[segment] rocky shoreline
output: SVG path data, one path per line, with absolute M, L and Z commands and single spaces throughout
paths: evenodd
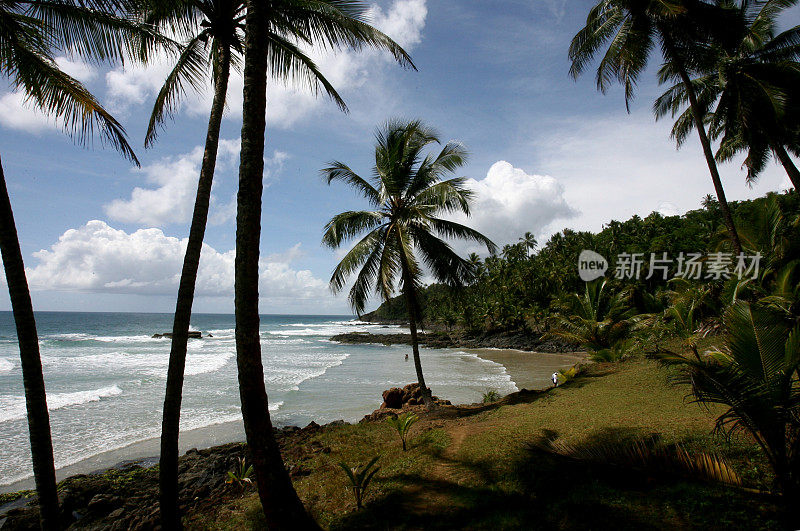
M 157 457 L 129 462 L 124 462 L 107 470 L 72 476 L 61 481 L 58 488 L 63 528 L 75 526 L 82 529 L 141 530 L 153 529 L 159 527 L 158 476 Z M 230 443 L 202 450 L 192 449 L 179 458 L 180 509 L 185 514 L 214 507 L 232 497 L 241 495 L 241 488 L 227 483 L 228 472 L 236 469 L 242 457 L 248 458 L 246 443 Z M 315 453 L 330 453 L 330 449 L 311 439 L 323 429 L 344 425 L 345 421 L 336 421 L 323 426 L 313 422 L 304 428 L 292 426 L 274 430 L 289 476 L 298 477 L 311 473 L 303 464 Z M 17 498 L 0 503 L 0 526 L 3 530 L 38 529 L 38 509 L 34 491 L 22 491 Z
M 479 349 L 486 348 L 509 349 L 534 352 L 555 353 L 568 353 L 583 350 L 578 346 L 556 338 L 544 338 L 540 335 L 523 332 L 506 332 L 471 334 L 463 333 L 452 333 L 433 331 L 418 334 L 420 345 L 431 348 L 456 348 Z M 374 334 L 366 332 L 356 332 L 335 335 L 330 338 L 331 341 L 348 344 L 379 344 L 390 345 L 411 343 L 411 335 L 402 333 L 394 334 Z

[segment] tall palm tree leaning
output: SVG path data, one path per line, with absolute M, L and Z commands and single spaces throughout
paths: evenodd
M 319 528 L 305 510 L 284 467 L 279 449 L 273 435 L 261 357 L 258 304 L 259 258 L 261 227 L 267 84 L 270 67 L 270 37 L 272 33 L 303 36 L 314 43 L 355 46 L 369 46 L 387 50 L 402 64 L 414 67 L 409 57 L 393 40 L 365 23 L 365 5 L 358 1 L 344 0 L 276 0 L 268 4 L 258 0 L 248 0 L 246 6 L 244 54 L 244 90 L 239 181 L 237 200 L 235 278 L 235 307 L 237 362 L 241 403 L 246 436 L 253 463 L 261 503 L 269 529 L 314 529 Z
M 145 59 L 156 45 L 168 42 L 147 28 L 123 17 L 130 6 L 125 1 L 103 0 L 62 0 L 58 2 L 0 2 L 0 74 L 8 79 L 15 90 L 22 91 L 32 106 L 59 121 L 67 134 L 80 144 L 87 144 L 96 129 L 102 141 L 110 145 L 131 161 L 138 164 L 136 157 L 126 138 L 124 129 L 81 83 L 60 70 L 54 60 L 55 52 L 72 53 L 84 60 L 92 62 L 113 62 L 130 57 Z M 51 434 L 36 324 L 15 222 L 4 174 L 0 163 L 0 246 L 18 338 L 25 393 L 34 474 L 40 509 L 40 522 L 43 529 L 55 529 L 60 525 Z
M 696 48 L 707 39 L 707 28 L 702 23 L 713 21 L 714 7 L 701 0 L 602 0 L 590 10 L 585 27 L 576 34 L 570 45 L 569 56 L 572 62 L 570 73 L 575 79 L 584 71 L 601 48 L 608 42 L 608 47 L 597 69 L 596 78 L 598 89 L 605 93 L 612 81 L 623 83 L 628 110 L 639 77 L 646 67 L 652 49 L 659 43 L 665 64 L 659 75 L 661 83 L 674 78 L 684 85 L 694 121 L 727 229 L 736 253 L 741 253 L 741 245 L 725 194 L 709 138 L 703 120 L 705 114 L 690 77 L 697 67 Z
M 800 101 L 795 93 L 800 81 L 800 45 L 800 25 L 776 35 L 776 19 L 786 9 L 796 4 L 796 0 L 734 3 L 727 0 L 717 0 L 718 11 L 725 24 L 714 24 L 710 33 L 714 45 L 707 47 L 708 65 L 693 82 L 700 105 L 706 107 L 706 120 L 711 138 L 723 137 L 715 158 L 723 163 L 741 151 L 749 152 L 743 164 L 748 170 L 747 181 L 752 184 L 767 164 L 770 152 L 781 163 L 796 190 L 800 189 L 800 172 L 789 154 L 800 155 Z M 654 108 L 658 117 L 670 112 L 678 118 L 673 128 L 673 135 L 680 145 L 695 127 L 691 110 L 681 108 L 689 102 L 684 85 L 680 83 L 672 87 L 658 99 Z
M 444 219 L 438 216 L 459 212 L 469 216 L 472 192 L 466 188 L 464 178 L 440 179 L 465 164 L 467 155 L 463 146 L 456 142 L 448 142 L 437 155 L 423 155 L 423 150 L 429 145 L 440 142 L 435 132 L 418 121 L 407 122 L 395 120 L 389 122 L 376 133 L 375 165 L 369 180 L 358 175 L 344 163 L 335 161 L 321 171 L 328 183 L 338 180 L 353 186 L 377 210 L 369 211 L 348 211 L 335 216 L 325 227 L 323 243 L 334 249 L 365 231 L 369 231 L 345 256 L 335 269 L 330 282 L 333 291 L 337 292 L 344 288 L 349 277 L 358 271 L 355 282 L 349 293 L 349 303 L 360 316 L 372 289 L 386 301 L 394 294 L 396 277 L 400 277 L 400 287 L 407 304 L 414 362 L 418 380 L 426 407 L 432 404 L 430 389 L 426 386 L 420 359 L 416 326 L 421 315 L 417 293 L 421 285 L 423 272 L 418 255 L 437 281 L 456 286 L 469 282 L 475 273 L 472 263 L 458 256 L 442 238 L 457 238 L 471 240 L 485 245 L 493 253 L 497 248 L 489 239 L 469 227 Z
M 193 299 L 203 240 L 207 221 L 221 125 L 231 71 L 239 68 L 244 47 L 244 21 L 246 6 L 244 0 L 209 1 L 205 0 L 150 1 L 142 15 L 146 22 L 177 35 L 186 45 L 156 99 L 144 144 L 150 146 L 155 141 L 159 126 L 177 110 L 186 86 L 199 90 L 204 89 L 210 71 L 214 93 L 194 209 L 177 298 L 162 422 L 160 469 L 160 502 L 162 523 L 168 527 L 180 527 L 177 471 L 180 412 L 185 363 Z M 326 2 L 306 2 L 288 1 L 278 5 L 272 15 L 274 21 L 268 32 L 269 73 L 273 78 L 306 83 L 314 92 L 322 88 L 342 109 L 347 110 L 344 102 L 313 62 L 293 41 L 331 46 L 346 44 L 356 47 L 368 45 L 400 50 L 388 37 L 370 27 L 348 18 L 345 13 L 332 7 Z M 318 18 L 317 27 L 302 18 L 305 13 Z M 315 9 L 314 4 L 318 4 L 327 9 Z

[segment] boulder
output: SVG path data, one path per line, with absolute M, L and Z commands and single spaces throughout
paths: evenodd
M 421 387 L 417 383 L 413 383 L 400 388 L 392 388 L 384 391 L 382 395 L 383 399 L 380 409 L 403 409 L 407 407 L 420 405 L 424 404 Z M 442 405 L 450 405 L 449 401 L 444 400 L 432 395 L 432 400 L 436 403 Z
M 383 404 L 381 406 L 382 409 L 386 408 L 397 409 L 402 408 L 404 396 L 404 390 L 399 388 L 391 388 L 391 389 L 384 391 L 382 395 L 383 400 Z

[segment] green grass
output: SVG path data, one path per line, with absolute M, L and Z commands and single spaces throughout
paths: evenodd
M 683 480 L 650 477 L 645 473 L 610 468 L 529 451 L 526 445 L 547 432 L 576 446 L 657 434 L 666 442 L 678 442 L 695 451 L 715 452 L 727 458 L 750 488 L 767 489 L 771 480 L 765 460 L 753 442 L 743 435 L 728 440 L 712 433 L 716 409 L 710 411 L 687 400 L 688 388 L 672 385 L 670 371 L 649 360 L 637 359 L 619 364 L 590 366 L 580 377 L 566 385 L 522 403 L 479 408 L 474 415 L 453 419 L 422 419 L 412 430 L 409 451 L 403 454 L 395 432 L 385 423 L 361 424 L 323 431 L 314 439 L 331 450 L 311 454 L 302 464 L 313 473 L 294 482 L 298 493 L 321 526 L 330 529 L 589 529 L 650 528 L 667 529 L 779 528 L 777 511 L 771 498 L 753 492 Z M 189 527 L 207 529 L 246 529 L 264 526 L 257 496 L 252 492 L 211 514 L 193 515 Z M 365 463 L 379 453 L 381 469 L 372 485 L 363 510 L 356 513 L 339 460 L 353 465 Z

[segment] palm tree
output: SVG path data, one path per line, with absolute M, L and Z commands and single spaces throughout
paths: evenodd
M 0 73 L 10 81 L 15 90 L 22 91 L 35 108 L 57 119 L 64 126 L 64 131 L 80 144 L 86 144 L 97 129 L 103 142 L 109 144 L 132 162 L 139 164 L 126 138 L 124 128 L 111 116 L 82 84 L 59 69 L 54 60 L 54 50 L 69 51 L 88 61 L 115 61 L 130 57 L 145 59 L 156 45 L 168 42 L 146 27 L 122 17 L 129 7 L 128 2 L 109 0 L 62 0 L 58 2 L 0 2 Z M 60 526 L 52 442 L 36 325 L 13 213 L 3 171 L 0 163 L 0 246 L 18 337 L 26 401 L 34 475 L 39 500 L 41 528 L 52 529 Z
M 644 315 L 635 315 L 635 309 L 631 307 L 630 298 L 627 292 L 613 293 L 607 279 L 601 278 L 585 284 L 585 292 L 581 295 L 574 293 L 557 300 L 554 305 L 558 312 L 549 334 L 583 346 L 595 353 L 602 353 L 613 347 L 623 339 L 632 326 L 643 319 Z
M 766 165 L 771 152 L 784 167 L 795 189 L 800 185 L 800 174 L 789 153 L 800 155 L 800 103 L 794 95 L 794 89 L 800 82 L 800 48 L 796 44 L 800 36 L 800 25 L 776 35 L 776 20 L 782 11 L 797 2 L 770 1 L 737 5 L 725 0 L 717 0 L 720 12 L 724 12 L 726 23 L 713 26 L 713 45 L 707 48 L 710 58 L 707 71 L 693 81 L 700 103 L 705 109 L 711 138 L 723 137 L 716 157 L 721 162 L 729 160 L 739 151 L 748 150 L 745 166 L 748 170 L 747 181 L 753 182 Z M 689 100 L 682 82 L 670 88 L 656 103 L 655 108 L 658 117 L 670 112 L 679 116 L 672 131 L 680 146 L 694 127 L 691 109 L 681 109 Z
M 703 119 L 705 114 L 691 79 L 691 74 L 697 70 L 704 57 L 696 51 L 709 38 L 705 36 L 711 21 L 721 22 L 716 18 L 718 11 L 701 0 L 602 0 L 589 11 L 586 26 L 578 32 L 572 41 L 569 52 L 572 63 L 570 73 L 575 79 L 582 73 L 604 44 L 609 43 L 608 48 L 598 67 L 596 77 L 598 89 L 605 92 L 614 80 L 624 85 L 626 106 L 628 110 L 639 77 L 646 67 L 653 48 L 659 44 L 665 63 L 659 73 L 660 81 L 676 80 L 684 86 L 690 106 L 692 119 L 697 130 L 726 226 L 731 235 L 735 252 L 741 254 L 741 245 L 727 201 Z
M 349 293 L 349 302 L 358 315 L 362 314 L 371 290 L 375 290 L 386 302 L 394 294 L 396 277 L 400 276 L 400 288 L 406 300 L 416 373 L 425 404 L 431 406 L 431 394 L 424 380 L 418 347 L 417 324 L 421 314 L 418 295 L 424 270 L 415 256 L 420 256 L 436 281 L 454 286 L 462 285 L 474 276 L 474 269 L 470 262 L 458 256 L 442 238 L 458 238 L 470 240 L 486 245 L 490 252 L 494 252 L 496 246 L 479 232 L 460 224 L 440 218 L 441 214 L 459 212 L 468 215 L 472 193 L 467 189 L 463 178 L 440 179 L 465 164 L 467 155 L 462 145 L 455 142 L 448 142 L 437 156 L 422 154 L 426 146 L 440 142 L 435 132 L 418 121 L 389 121 L 376 135 L 375 163 L 370 181 L 361 177 L 342 162 L 335 161 L 321 171 L 328 183 L 337 180 L 351 184 L 377 211 L 348 211 L 335 216 L 325 227 L 323 243 L 334 249 L 365 231 L 369 231 L 345 256 L 335 269 L 330 282 L 333 292 L 343 290 L 349 277 L 358 271 L 355 282 Z
M 527 249 L 529 254 L 534 252 L 538 243 L 534 235 L 530 232 L 525 232 L 524 236 L 518 239 L 520 243 L 524 243 Z
M 314 529 L 319 528 L 305 510 L 284 467 L 280 452 L 273 435 L 261 358 L 258 305 L 259 249 L 261 230 L 261 201 L 263 189 L 263 158 L 265 141 L 267 78 L 270 66 L 270 37 L 273 32 L 290 37 L 359 47 L 366 46 L 388 49 L 401 64 L 414 66 L 407 54 L 390 39 L 364 22 L 365 6 L 356 0 L 284 0 L 272 2 L 267 6 L 257 0 L 247 0 L 246 7 L 244 53 L 244 92 L 237 216 L 235 274 L 235 299 L 237 366 L 243 417 L 248 446 L 251 453 L 260 498 L 268 527 L 274 529 Z
M 683 368 L 682 380 L 691 384 L 695 400 L 704 404 L 720 404 L 729 408 L 717 420 L 717 429 L 727 431 L 744 430 L 750 434 L 763 450 L 774 472 L 789 513 L 791 527 L 795 528 L 800 521 L 796 500 L 800 492 L 800 388 L 797 384 L 800 367 L 800 326 L 790 327 L 780 314 L 759 306 L 737 301 L 726 311 L 725 320 L 727 335 L 725 348 L 702 356 L 695 348 L 693 357 L 664 351 L 659 357 L 666 363 Z
M 183 380 L 192 307 L 201 251 L 207 220 L 221 124 L 231 69 L 240 66 L 244 47 L 244 14 L 246 7 L 244 0 L 209 1 L 205 0 L 154 1 L 143 14 L 144 21 L 179 35 L 187 44 L 156 99 L 145 140 L 146 145 L 151 145 L 156 139 L 158 127 L 177 110 L 186 85 L 199 90 L 205 87 L 210 69 L 214 92 L 195 204 L 176 304 L 162 424 L 160 468 L 160 489 L 162 522 L 174 527 L 179 527 L 177 474 L 179 427 Z M 282 8 L 284 12 L 272 16 L 276 19 L 268 34 L 269 73 L 275 78 L 305 82 L 315 91 L 321 88 L 345 111 L 344 101 L 319 71 L 313 61 L 293 43 L 292 39 L 308 43 L 319 40 L 334 45 L 344 42 L 356 47 L 367 44 L 399 50 L 397 46 L 383 34 L 355 21 L 345 19 L 336 11 L 322 12 L 319 16 L 321 24 L 331 24 L 338 33 L 314 35 L 290 18 L 298 18 L 307 8 L 303 3 L 287 2 Z

